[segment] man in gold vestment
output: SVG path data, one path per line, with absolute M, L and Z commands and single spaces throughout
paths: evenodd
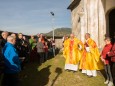
M 75 37 L 74 38 L 74 34 L 71 34 L 69 39 L 65 40 L 64 45 L 64 47 L 63 54 L 66 61 L 65 64 L 65 70 L 68 69 L 66 70 L 70 70 L 77 71 L 78 69 L 78 64 L 80 60 L 82 54 L 82 50 L 83 46 L 82 42 Z
M 100 54 L 97 46 L 95 41 L 90 38 L 90 34 L 88 33 L 86 33 L 85 36 L 86 41 L 85 41 L 83 54 L 80 62 L 80 69 L 82 69 L 82 73 L 84 73 L 89 76 L 97 76 L 97 71 L 95 70 L 99 70 L 103 69 L 103 64 L 100 58 Z

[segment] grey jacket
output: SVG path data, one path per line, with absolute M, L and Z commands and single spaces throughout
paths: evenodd
M 38 53 L 43 52 L 44 52 L 43 46 L 44 48 L 44 46 L 42 42 L 37 42 L 37 51 Z

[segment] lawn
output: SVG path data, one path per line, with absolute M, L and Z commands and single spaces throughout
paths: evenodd
M 80 71 L 76 72 L 69 71 L 69 72 L 64 70 L 64 59 L 61 53 L 56 56 L 56 57 L 46 61 L 46 62 L 41 65 L 37 65 L 39 64 L 37 62 L 26 64 L 25 68 L 26 69 L 22 71 L 21 75 L 22 77 L 20 81 L 20 86 L 106 86 L 102 83 L 104 82 L 104 78 L 102 74 L 100 73 L 99 72 L 97 77 L 94 77 L 90 78 L 85 75 L 83 75 Z

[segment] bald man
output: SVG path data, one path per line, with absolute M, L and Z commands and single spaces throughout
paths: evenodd
M 64 44 L 64 49 L 63 54 L 66 61 L 65 62 L 65 70 L 69 70 L 76 71 L 78 70 L 78 64 L 80 60 L 82 54 L 82 50 L 83 46 L 82 42 L 73 35 L 75 34 L 70 34 L 70 38 L 65 41 Z
M 3 52 L 3 54 L 5 65 L 4 75 L 3 80 L 2 82 L 3 86 L 17 86 L 18 78 L 18 74 L 21 70 L 19 57 L 15 48 L 14 45 L 16 42 L 14 37 L 10 36 L 7 37 L 7 42 L 4 47 L 3 50 L 2 54 Z
M 86 41 L 85 41 L 84 45 L 84 49 L 82 57 L 80 63 L 80 69 L 82 69 L 82 73 L 84 73 L 90 77 L 95 76 L 93 77 L 97 76 L 97 74 L 96 70 L 100 70 L 103 69 L 103 65 L 104 66 L 100 58 L 100 54 L 97 46 L 95 41 L 90 38 L 90 34 L 88 33 L 86 33 L 85 36 Z

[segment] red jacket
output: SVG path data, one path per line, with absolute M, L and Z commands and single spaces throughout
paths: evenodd
M 102 56 L 104 60 L 105 58 L 105 63 L 108 64 L 109 64 L 110 60 L 112 60 L 108 57 L 107 53 L 108 55 L 108 51 L 109 53 L 112 47 L 112 44 L 110 43 L 111 44 L 106 44 L 103 49 L 102 52 L 101 56 Z
M 108 55 L 110 58 L 111 56 L 111 61 L 114 62 L 115 62 L 115 42 L 109 54 Z

